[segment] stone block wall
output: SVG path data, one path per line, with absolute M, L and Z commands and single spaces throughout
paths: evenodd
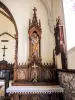
M 64 100 L 75 100 L 75 73 L 69 73 L 71 72 L 67 73 L 69 72 L 64 72 L 58 71 L 58 76 L 60 87 L 61 85 L 64 89 Z

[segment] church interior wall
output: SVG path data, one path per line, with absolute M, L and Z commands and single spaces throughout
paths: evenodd
M 44 0 L 42 0 L 40 1 L 40 0 L 38 1 L 37 0 L 32 0 L 33 3 L 32 4 L 29 2 L 29 0 L 27 0 L 25 1 L 23 0 L 23 1 L 19 1 L 19 2 L 17 0 L 16 1 L 9 1 L 9 0 L 8 1 L 2 0 L 3 3 L 8 7 L 14 17 L 15 20 L 18 28 L 18 32 L 19 34 L 18 34 L 18 37 L 19 37 L 19 45 L 18 45 L 18 62 L 22 63 L 23 61 L 24 63 L 28 61 L 28 56 L 29 56 L 29 40 L 28 40 L 28 22 L 30 18 L 32 18 L 32 9 L 34 8 L 34 5 L 35 5 L 35 7 L 37 8 L 37 17 L 38 17 L 38 19 L 41 19 L 41 27 L 42 27 L 42 36 L 41 36 L 41 56 L 42 56 L 42 62 L 50 62 L 51 61 L 52 62 L 52 53 L 55 45 L 55 43 L 54 43 L 55 41 L 54 41 L 54 36 L 53 35 L 55 34 L 50 31 L 50 28 L 48 22 L 49 21 L 48 19 L 49 19 L 49 17 L 50 15 L 48 14 L 49 12 L 48 8 L 46 8 L 46 6 L 41 1 L 44 1 Z M 52 3 L 52 6 L 53 8 L 52 9 L 50 8 L 50 5 L 48 5 L 51 10 L 52 10 L 52 13 L 51 13 L 52 14 L 52 21 L 53 21 L 53 25 L 55 25 L 56 22 L 56 19 L 57 17 L 60 16 L 62 22 L 62 24 L 64 28 L 64 36 L 65 36 L 65 38 L 66 38 L 66 35 L 65 35 L 65 21 L 64 21 L 64 11 L 63 11 L 63 4 L 62 4 L 62 0 L 57 0 L 57 1 L 54 0 L 50 2 Z M 9 25 L 7 27 L 9 27 L 9 31 L 12 30 L 12 35 L 14 35 L 15 32 L 14 27 L 12 23 L 12 26 L 11 25 L 9 26 Z M 61 62 L 60 62 L 60 60 L 57 60 L 58 62 L 57 62 L 59 66 Z M 61 68 L 61 66 L 58 67 L 59 70 Z M 60 57 L 57 57 L 57 59 L 59 59 Z M 48 0 L 47 0 L 47 3 L 46 4 L 48 4 Z M 10 26 L 14 28 L 10 28 Z M 65 39 L 65 42 L 66 42 L 66 39 Z M 3 10 L 1 9 L 1 11 Z M 44 48 L 46 48 L 45 50 Z M 0 30 L 1 31 L 2 29 Z M 15 9 L 15 8 L 17 8 Z M 61 8 L 59 9 L 59 8 Z M 1 33 L 3 33 L 1 32 Z M 51 41 L 49 42 L 49 41 Z M 61 56 L 59 55 L 59 56 Z M 13 7 L 14 6 L 14 7 Z M 41 9 L 40 9 L 41 8 Z M 51 12 L 51 11 L 50 11 Z M 17 13 L 16 13 L 17 12 Z M 44 16 L 44 17 L 43 16 Z M 9 32 L 10 33 L 10 32 Z M 13 44 L 14 44 L 14 43 Z
M 3 60 L 3 50 L 2 49 L 4 47 L 4 44 L 7 49 L 5 50 L 5 60 L 7 60 L 8 62 L 10 62 L 10 63 L 14 63 L 14 55 L 15 55 L 15 39 L 14 39 L 14 36 L 16 34 L 15 29 L 13 23 L 7 18 L 5 16 L 0 13 L 0 22 L 1 24 L 0 24 L 0 61 Z M 7 40 L 8 42 L 2 42 L 2 40 Z M 7 33 L 13 36 L 12 37 L 8 35 L 7 35 Z M 2 35 L 3 34 L 3 35 Z M 13 38 L 12 37 L 13 37 Z
M 61 0 L 53 0 L 53 22 L 54 26 L 56 23 L 56 19 L 59 15 L 61 20 L 63 26 L 65 26 L 64 15 L 63 5 L 63 1 Z
M 71 48 L 70 51 L 69 49 L 67 53 L 68 65 L 68 69 L 75 69 L 75 60 L 74 62 L 75 56 L 75 47 Z
M 8 63 L 14 63 L 14 59 L 15 51 L 15 39 L 14 39 L 9 36 L 5 34 L 6 35 L 1 36 L 0 39 L 0 50 L 1 48 L 0 52 L 0 61 L 3 60 L 3 49 L 2 48 L 4 48 L 4 44 L 7 49 L 5 51 L 5 55 L 4 60 L 8 61 Z M 4 42 L 6 43 L 2 42 L 1 41 L 2 40 L 8 40 L 8 42 Z
M 32 4 L 30 1 L 31 0 L 1 0 L 9 9 L 13 16 L 16 22 L 18 29 L 18 43 L 19 41 L 18 48 L 18 62 L 23 63 L 21 62 L 26 63 L 27 63 L 29 55 L 29 38 L 28 33 L 29 19 L 33 18 L 32 17 L 33 12 L 32 10 L 34 7 L 34 5 L 37 9 L 37 15 L 38 19 L 42 20 L 41 21 L 42 34 L 41 37 L 41 52 L 42 62 L 52 62 L 53 52 L 54 47 L 55 49 L 54 32 L 53 34 L 51 30 L 50 32 L 50 28 L 48 22 L 49 17 L 47 13 L 48 7 L 47 10 L 40 0 L 36 1 L 38 0 L 32 0 Z M 15 48 L 15 40 L 9 36 L 5 34 L 4 35 L 0 37 L 0 60 L 2 60 L 3 57 L 2 56 L 3 52 L 1 48 L 3 48 L 4 44 L 7 48 L 10 47 L 10 49 L 7 49 L 6 52 L 6 57 L 5 59 L 9 61 L 7 62 L 14 62 Z M 59 15 L 62 22 L 62 24 L 64 28 L 65 42 L 66 42 L 65 26 L 64 15 L 63 9 L 62 0 L 53 0 L 52 5 L 53 3 L 52 15 L 52 19 L 53 23 L 51 24 L 55 25 L 56 21 L 56 19 Z M 0 24 L 2 28 L 0 28 L 0 34 L 1 34 L 5 32 L 6 32 L 12 35 L 13 37 L 15 33 L 15 29 L 14 26 L 11 21 L 4 17 L 0 13 L 0 22 L 3 24 Z M 74 67 L 75 63 L 74 61 L 75 55 L 75 48 L 74 48 L 69 51 L 68 52 L 68 69 L 75 69 Z M 60 83 L 62 86 L 64 82 L 65 85 L 65 89 L 66 87 L 67 82 L 65 82 L 67 77 L 69 78 L 71 74 L 67 74 L 59 73 L 59 75 Z M 61 60 L 61 55 L 60 53 L 57 57 L 56 55 L 56 61 L 57 67 L 58 69 L 62 69 Z M 5 44 L 1 42 L 1 40 L 2 40 L 5 39 L 9 40 L 10 44 L 6 43 Z M 64 78 L 66 76 L 65 80 L 62 78 L 61 78 L 64 74 Z M 1 90 L 2 95 L 4 93 L 3 90 L 5 89 Z M 70 79 L 68 83 L 71 82 Z M 62 85 L 61 83 L 62 81 L 63 81 Z M 10 85 L 11 87 L 11 82 Z M 11 51 L 13 52 L 10 52 Z
M 60 54 L 56 56 L 56 61 L 57 69 L 62 69 L 62 65 L 61 58 L 61 52 Z
M 0 34 L 4 33 L 5 32 L 6 32 L 12 35 L 13 37 L 15 33 L 15 29 L 13 24 L 10 20 L 0 13 L 0 20 L 1 24 L 0 25 L 1 29 L 0 30 Z
M 29 53 L 29 47 L 28 32 L 28 27 L 29 19 L 32 18 L 32 12 L 33 14 L 32 10 L 34 7 L 34 5 L 37 9 L 37 16 L 39 20 L 40 18 L 41 22 L 42 33 L 41 38 L 41 52 L 42 62 L 48 62 L 52 61 L 52 54 L 54 47 L 54 43 L 53 36 L 50 31 L 49 28 L 48 24 L 48 20 L 46 10 L 44 6 L 43 5 L 40 0 L 36 1 L 38 0 L 32 0 L 33 3 L 30 2 L 30 0 L 25 0 L 17 1 L 18 0 L 13 1 L 15 0 L 11 1 L 13 0 L 9 1 L 11 0 L 5 1 L 7 0 L 2 0 L 2 1 L 10 10 L 10 11 L 12 14 L 16 22 L 18 29 L 18 34 L 19 32 L 18 37 L 19 37 L 18 50 L 18 60 L 20 63 L 25 62 L 23 63 L 27 62 Z

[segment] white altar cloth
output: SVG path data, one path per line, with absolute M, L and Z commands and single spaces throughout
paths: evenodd
M 32 94 L 45 94 L 58 93 L 62 93 L 64 91 L 63 88 L 58 85 L 54 85 L 52 86 L 11 86 L 8 88 L 7 88 L 6 92 L 11 94 L 15 93 L 19 93 Z

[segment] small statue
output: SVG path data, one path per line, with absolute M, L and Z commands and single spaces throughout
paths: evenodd
M 34 73 L 33 82 L 37 82 L 37 72 L 35 70 Z
M 32 65 L 33 69 L 34 67 L 33 72 L 33 82 L 37 82 L 37 69 L 35 68 L 39 67 L 35 65 L 35 62 L 33 67 Z

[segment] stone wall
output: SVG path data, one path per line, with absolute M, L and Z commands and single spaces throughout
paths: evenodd
M 74 73 L 62 72 L 59 71 L 58 74 L 59 79 L 59 83 L 64 89 L 64 96 L 65 100 L 75 100 L 75 74 Z

